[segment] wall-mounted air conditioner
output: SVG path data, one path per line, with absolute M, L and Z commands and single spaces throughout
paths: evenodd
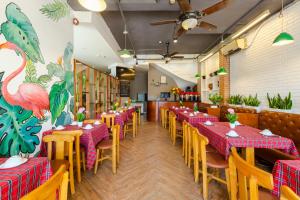
M 247 41 L 246 38 L 241 38 L 243 39 L 236 39 L 231 42 L 223 47 L 222 46 L 221 51 L 223 55 L 227 55 L 232 54 L 242 49 L 244 49 L 248 47 L 247 45 Z

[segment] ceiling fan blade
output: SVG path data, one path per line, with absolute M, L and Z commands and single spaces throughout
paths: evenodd
M 198 24 L 198 28 L 199 27 L 209 30 L 212 30 L 217 29 L 217 25 L 216 27 L 215 25 L 202 21 Z
M 209 15 L 222 9 L 226 7 L 230 2 L 230 0 L 223 0 L 219 2 L 210 7 L 206 8 L 207 9 L 202 10 L 202 13 L 204 13 L 204 15 Z
M 192 11 L 192 8 L 189 3 L 188 0 L 177 0 L 177 1 L 182 12 L 187 12 Z
M 185 57 L 183 56 L 173 56 L 170 58 L 175 59 L 183 59 Z
M 169 57 L 173 57 L 174 55 L 178 54 L 178 52 L 174 52 L 170 54 Z
M 152 25 L 159 25 L 170 24 L 175 23 L 178 21 L 176 20 L 162 20 L 164 21 L 153 22 L 149 24 Z
M 175 37 L 173 38 L 177 39 L 183 34 L 187 31 L 188 30 L 186 30 L 181 26 L 177 31 L 175 34 Z

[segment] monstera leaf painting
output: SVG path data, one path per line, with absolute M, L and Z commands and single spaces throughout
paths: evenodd
M 30 61 L 27 61 L 25 73 L 26 74 L 25 77 L 24 83 L 35 83 L 40 85 L 41 86 L 45 88 L 47 88 L 47 83 L 49 83 L 52 79 L 52 77 L 46 74 L 47 75 L 40 75 L 38 78 L 37 73 L 37 72 L 36 68 L 33 63 L 29 60 Z
M 7 103 L 3 97 L 1 92 L 0 95 L 0 139 L 1 137 L 0 144 L 0 156 L 9 156 L 16 155 L 20 153 L 34 153 L 36 146 L 40 143 L 39 139 L 37 135 L 40 131 L 42 127 L 41 126 L 38 119 L 32 115 L 32 111 L 25 110 L 19 106 L 13 106 Z M 1 81 L 4 73 L 3 71 L 0 75 L 0 81 Z M 1 89 L 2 82 L 0 82 L 0 87 Z
M 62 81 L 64 82 L 58 82 L 52 85 L 52 87 L 50 93 L 50 104 L 51 118 L 52 124 L 54 123 L 58 116 L 60 116 L 66 105 L 68 101 L 69 95 L 69 94 L 66 88 L 66 81 Z
M 59 0 L 55 0 L 51 3 L 50 3 L 43 5 L 40 11 L 49 18 L 56 22 L 60 20 L 62 18 L 68 15 L 69 15 L 70 11 L 69 7 L 66 1 Z
M 44 63 L 44 59 L 41 53 L 39 46 L 39 40 L 37 35 L 30 21 L 26 15 L 22 12 L 19 6 L 14 3 L 9 3 L 6 8 L 5 12 L 7 19 L 7 21 L 1 24 L 0 34 L 3 34 L 6 40 L 19 46 L 26 54 L 29 60 L 33 61 L 34 63 L 38 62 Z

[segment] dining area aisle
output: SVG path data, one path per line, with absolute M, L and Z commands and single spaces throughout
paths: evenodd
M 86 200 L 90 199 L 97 200 L 155 200 L 159 199 L 168 200 L 183 200 L 181 199 L 197 200 L 202 198 L 199 189 L 199 184 L 193 182 L 193 171 L 186 166 L 181 155 L 181 144 L 179 143 L 174 147 L 171 142 L 167 129 L 162 128 L 158 123 L 142 121 L 138 131 L 138 136 L 134 139 L 130 136 L 125 140 L 120 143 L 121 160 L 117 175 L 113 175 L 111 171 L 111 162 L 105 162 L 99 167 L 96 176 L 91 171 L 87 171 L 82 178 L 82 183 L 75 185 L 76 192 L 71 199 L 76 200 Z M 225 186 L 212 181 L 209 188 L 213 188 L 213 193 L 209 193 L 211 199 L 227 199 Z

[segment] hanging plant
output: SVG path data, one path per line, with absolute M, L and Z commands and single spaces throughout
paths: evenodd
M 70 9 L 68 4 L 67 3 L 67 2 L 60 0 L 54 0 L 53 3 L 50 3 L 43 5 L 41 9 L 40 8 L 41 13 L 48 17 L 48 18 L 53 20 L 53 21 L 57 22 L 62 18 L 70 14 Z

